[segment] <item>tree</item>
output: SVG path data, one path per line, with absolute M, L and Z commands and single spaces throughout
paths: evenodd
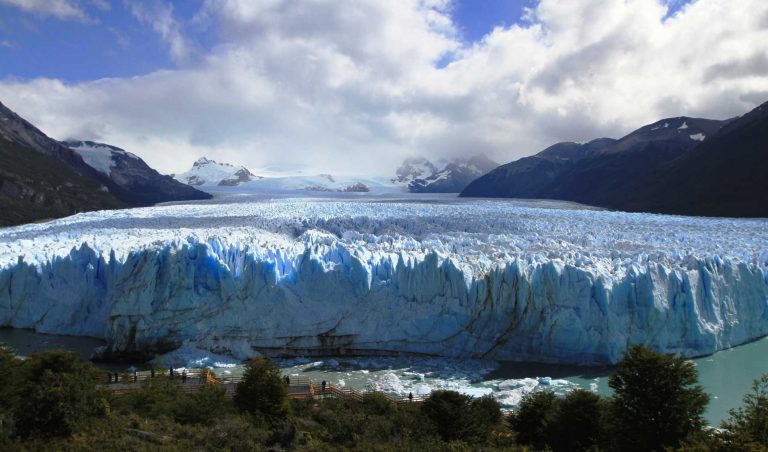
M 668 447 L 676 447 L 693 433 L 700 432 L 705 424 L 702 415 L 710 398 L 697 383 L 697 372 L 692 362 L 671 354 L 662 354 L 642 346 L 634 345 L 627 350 L 616 372 L 609 379 L 609 386 L 615 391 L 611 406 L 611 415 L 613 421 L 612 434 L 614 445 L 624 450 L 661 450 Z
M 446 441 L 462 440 L 476 442 L 486 440 L 492 426 L 497 424 L 502 416 L 499 405 L 492 397 L 488 396 L 475 399 L 469 396 L 453 391 L 435 391 L 422 403 L 421 410 L 432 422 L 441 438 Z
M 235 406 L 242 412 L 258 415 L 263 415 L 269 419 L 286 419 L 290 408 L 287 389 L 278 369 L 269 359 L 259 357 L 248 362 L 242 381 L 237 387 L 234 399 Z
M 743 399 L 743 406 L 729 411 L 730 419 L 721 426 L 730 432 L 730 442 L 736 445 L 747 447 L 752 446 L 756 449 L 768 448 L 768 373 L 753 381 L 751 392 L 745 395 Z
M 559 401 L 557 397 L 551 390 L 533 392 L 526 395 L 519 404 L 518 409 L 510 418 L 509 422 L 512 429 L 516 432 L 517 438 L 517 443 L 525 445 L 529 445 L 538 450 L 543 449 L 547 446 L 551 428 L 557 414 L 558 404 Z
M 18 382 L 16 378 L 21 361 L 16 358 L 13 354 L 0 344 L 0 375 L 2 375 L 3 382 L 0 386 L 0 445 L 11 436 L 13 429 L 15 405 L 18 401 L 16 395 L 19 393 L 16 387 Z
M 32 354 L 20 367 L 18 390 L 20 395 L 16 411 L 16 431 L 22 436 L 34 435 L 47 437 L 71 435 L 79 427 L 91 418 L 105 415 L 108 406 L 105 394 L 97 389 L 96 384 L 97 379 L 96 372 L 91 366 L 82 362 L 76 354 L 63 351 L 47 351 Z
M 601 434 L 602 407 L 603 403 L 599 395 L 588 391 L 579 389 L 570 392 L 558 401 L 556 412 L 547 433 L 548 443 L 554 451 L 580 451 L 587 450 L 598 444 Z

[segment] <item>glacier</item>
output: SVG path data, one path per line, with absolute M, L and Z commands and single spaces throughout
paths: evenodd
M 768 335 L 768 219 L 712 219 L 600 211 L 554 202 L 440 199 L 257 199 L 243 197 L 207 203 L 164 205 L 149 208 L 85 213 L 46 223 L 0 229 L 0 326 L 33 329 L 38 332 L 99 337 L 109 342 L 104 356 L 131 356 L 165 351 L 187 344 L 243 359 L 262 353 L 282 356 L 419 354 L 461 358 L 583 364 L 616 364 L 628 345 L 637 343 L 686 356 L 705 355 Z

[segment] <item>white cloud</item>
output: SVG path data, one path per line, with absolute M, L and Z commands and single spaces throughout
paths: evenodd
M 54 136 L 100 139 L 129 149 L 164 171 L 182 171 L 200 154 L 257 167 L 278 163 L 307 164 L 333 171 L 385 172 L 407 154 L 450 155 L 483 151 L 503 162 L 533 153 L 557 141 L 616 136 L 666 116 L 690 115 L 723 118 L 742 113 L 768 99 L 768 76 L 765 72 L 768 6 L 763 0 L 697 0 L 669 18 L 666 3 L 656 0 L 575 0 L 567 2 L 544 0 L 526 13 L 526 24 L 494 29 L 480 42 L 468 46 L 460 42 L 447 0 L 404 0 L 396 2 L 372 0 L 207 0 L 194 21 L 214 28 L 222 42 L 208 53 L 191 53 L 181 26 L 168 7 L 133 11 L 168 40 L 171 54 L 184 66 L 128 79 L 113 79 L 70 85 L 53 80 L 9 81 L 0 84 L 0 99 Z M 446 54 L 455 60 L 440 70 L 435 65 Z
M 161 37 L 168 46 L 171 57 L 176 61 L 182 63 L 187 61 L 191 56 L 192 51 L 181 31 L 181 27 L 178 21 L 174 18 L 173 11 L 173 5 L 169 3 L 163 3 L 158 1 L 152 2 L 143 2 L 131 0 L 126 2 L 126 4 L 135 18 L 142 22 L 150 25 Z
M 11 5 L 28 12 L 31 12 L 43 16 L 52 16 L 64 20 L 68 20 L 89 21 L 90 19 L 84 10 L 80 7 L 76 1 L 66 0 L 0 0 L 0 4 Z

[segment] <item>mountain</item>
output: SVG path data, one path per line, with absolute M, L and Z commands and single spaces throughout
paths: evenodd
M 242 183 L 260 179 L 243 166 L 236 166 L 226 163 L 220 163 L 203 157 L 194 162 L 193 166 L 189 171 L 172 176 L 177 180 L 185 184 L 196 186 L 210 185 L 227 186 L 236 186 Z
M 627 209 L 627 199 L 632 199 L 649 184 L 653 185 L 663 178 L 665 169 L 672 162 L 689 154 L 729 122 L 685 117 L 676 117 L 662 120 L 643 127 L 618 140 L 603 138 L 583 144 L 573 143 L 558 143 L 534 156 L 521 159 L 502 166 L 469 184 L 460 196 L 469 197 L 505 197 L 559 199 L 616 209 Z
M 396 177 L 391 180 L 393 184 L 398 184 L 408 186 L 413 181 L 420 178 L 425 178 L 430 176 L 437 172 L 438 168 L 431 162 L 425 158 L 422 157 L 406 159 L 400 167 L 396 171 Z
M 750 112 L 727 123 L 715 134 L 705 140 L 692 151 L 671 162 L 664 167 L 660 177 L 643 179 L 635 191 L 626 197 L 620 207 L 625 210 L 704 216 L 755 217 L 768 217 L 768 101 Z
M 65 141 L 64 145 L 77 152 L 87 164 L 108 177 L 117 185 L 128 192 L 124 199 L 134 205 L 149 205 L 161 202 L 191 200 L 210 199 L 211 195 L 193 188 L 176 180 L 169 176 L 162 175 L 150 167 L 139 157 L 115 146 L 89 141 Z
M 492 161 L 483 155 L 479 155 L 466 160 L 456 160 L 447 164 L 442 170 L 433 172 L 430 176 L 423 178 L 417 178 L 411 181 L 408 185 L 409 191 L 413 193 L 457 193 L 462 191 L 469 183 L 499 166 L 498 163 Z
M 112 189 L 117 187 L 107 178 L 86 164 L 77 153 L 47 136 L 34 126 L 0 103 L 0 227 L 65 216 L 84 211 L 126 207 L 127 203 L 116 196 Z
M 558 143 L 533 156 L 527 157 L 499 167 L 485 175 L 468 184 L 459 196 L 467 197 L 510 197 L 535 199 L 548 197 L 548 191 L 557 178 L 576 163 L 600 149 L 616 142 L 616 140 L 605 138 L 582 144 L 570 142 Z
M 489 160 L 485 155 L 479 155 L 466 159 L 457 159 L 447 162 L 441 169 L 435 164 L 423 157 L 406 159 L 396 172 L 396 177 L 391 180 L 393 184 L 405 186 L 411 193 L 457 193 L 462 191 L 470 182 L 496 168 L 499 164 Z

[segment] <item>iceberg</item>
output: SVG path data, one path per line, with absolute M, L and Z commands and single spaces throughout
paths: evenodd
M 630 344 L 638 343 L 691 357 L 712 353 L 768 335 L 768 220 L 710 219 L 588 210 L 552 202 L 478 201 L 407 202 L 394 200 L 239 199 L 228 202 L 167 205 L 148 208 L 85 213 L 47 223 L 0 229 L 0 326 L 34 329 L 39 332 L 99 337 L 107 340 L 106 356 L 159 353 L 185 345 L 243 359 L 263 353 L 279 356 L 382 355 L 421 354 L 448 357 L 596 365 L 616 363 Z

